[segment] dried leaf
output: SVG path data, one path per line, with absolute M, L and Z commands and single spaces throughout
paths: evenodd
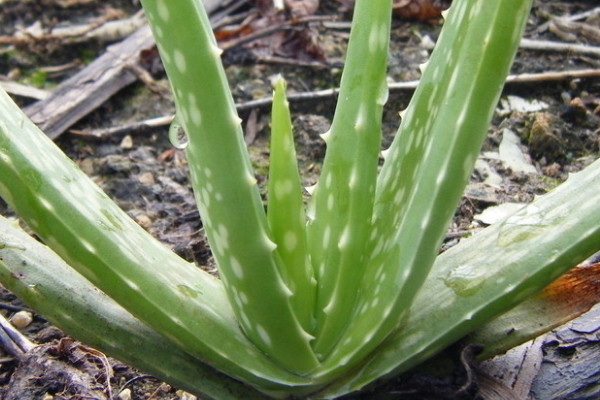
M 449 7 L 449 1 L 443 0 L 395 0 L 393 6 L 395 15 L 405 19 L 412 19 L 420 21 L 424 21 L 442 16 L 440 12 Z
M 244 46 L 252 53 L 256 60 L 268 60 L 283 57 L 288 60 L 316 61 L 325 61 L 324 53 L 319 43 L 318 32 L 313 28 L 307 25 L 302 25 L 301 18 L 308 17 L 318 10 L 319 0 L 286 0 L 285 4 L 287 9 L 285 13 L 279 12 L 275 8 L 273 0 L 254 0 L 253 4 L 259 12 L 238 26 L 229 26 L 221 28 L 216 34 L 217 40 L 233 42 L 245 36 L 256 36 Z M 300 27 L 304 29 L 290 29 L 290 27 Z
M 600 263 L 596 263 L 589 266 L 573 268 L 550 285 L 543 291 L 543 296 L 557 306 L 579 310 L 584 312 L 600 301 Z

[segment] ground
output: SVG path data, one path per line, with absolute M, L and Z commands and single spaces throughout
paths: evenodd
M 60 147 L 141 225 L 183 257 L 216 274 L 188 180 L 186 161 L 183 152 L 174 148 L 167 139 L 167 126 L 127 131 L 98 138 L 85 133 L 99 129 L 122 126 L 150 118 L 172 115 L 173 107 L 166 80 L 155 55 L 149 54 L 149 68 L 153 82 L 137 82 L 127 87 L 71 128 L 78 133 L 66 132 L 56 140 Z M 503 94 L 504 100 L 494 118 L 477 167 L 448 234 L 445 246 L 450 246 L 465 235 L 485 225 L 478 215 L 488 207 L 508 202 L 524 203 L 551 189 L 598 157 L 600 142 L 600 80 L 596 77 L 551 79 L 541 77 L 536 81 L 508 83 Z M 70 42 L 65 39 L 33 40 L 25 35 L 22 41 L 9 40 L 18 32 L 39 22 L 44 28 L 95 21 L 111 15 L 122 17 L 133 15 L 140 8 L 136 1 L 116 0 L 102 2 L 45 0 L 40 2 L 0 2 L 1 35 L 0 72 L 3 78 L 49 90 L 96 58 L 111 41 Z M 271 78 L 280 72 L 286 78 L 290 93 L 316 91 L 337 85 L 341 71 L 350 15 L 347 1 L 323 0 L 315 15 L 326 16 L 325 21 L 311 23 L 317 50 L 304 43 L 289 45 L 282 56 L 264 40 L 229 49 L 223 57 L 236 101 L 240 104 L 270 96 Z M 398 17 L 394 19 L 388 77 L 393 83 L 419 79 L 419 64 L 426 61 L 441 27 L 440 17 L 419 21 Z M 326 149 L 319 135 L 327 130 L 334 108 L 333 97 L 291 101 L 297 143 L 304 183 L 308 186 L 315 182 Z M 592 10 L 590 1 L 536 1 L 526 31 L 526 38 L 538 41 L 547 40 L 600 46 L 598 31 L 547 24 L 555 16 L 567 17 Z M 441 378 L 414 372 L 364 398 L 475 398 L 476 386 L 458 393 L 469 374 L 459 365 Z M 559 72 L 600 69 L 600 52 L 554 49 L 532 50 L 524 47 L 519 51 L 512 74 Z M 109 360 L 116 376 L 109 382 L 115 395 L 130 388 L 133 399 L 179 399 L 185 394 L 114 360 Z M 246 137 L 259 183 L 264 184 L 267 170 L 269 113 L 267 107 L 241 107 L 241 117 L 245 120 Z M 399 112 L 407 106 L 412 90 L 391 90 L 384 118 L 384 145 L 389 143 L 400 121 Z M 64 338 L 62 333 L 35 313 L 33 323 L 22 331 L 36 343 L 47 343 Z M 0 393 L 16 390 L 8 381 L 22 366 L 7 355 L 0 355 Z M 512 164 L 499 151 L 499 146 L 510 135 L 506 130 L 514 132 L 517 138 L 518 161 Z M 11 294 L 4 291 L 0 302 L 6 316 L 26 307 Z M 599 26 L 600 14 L 578 20 L 590 28 Z M 450 350 L 456 361 L 466 350 L 458 347 Z M 23 107 L 35 100 L 17 95 L 16 99 Z M 508 101 L 513 95 L 524 102 L 524 109 Z M 10 210 L 0 201 L 0 214 L 11 215 Z M 99 372 L 97 384 L 105 388 L 106 378 Z M 435 389 L 431 394 L 422 390 L 433 385 Z M 47 393 L 61 392 L 48 386 Z M 544 104 L 534 110 L 535 102 Z

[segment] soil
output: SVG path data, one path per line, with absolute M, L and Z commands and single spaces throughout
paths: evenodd
M 600 142 L 600 80 L 596 78 L 507 84 L 502 97 L 517 96 L 529 103 L 534 100 L 547 104 L 542 110 L 521 112 L 513 107 L 496 113 L 483 149 L 481 160 L 457 212 L 444 246 L 452 246 L 462 235 L 486 225 L 473 218 L 489 207 L 508 202 L 527 202 L 551 189 L 598 157 Z M 60 147 L 141 225 L 187 260 L 195 262 L 212 273 L 216 273 L 189 183 L 184 152 L 173 148 L 167 137 L 167 126 L 99 138 L 66 132 L 57 141 Z M 287 79 L 290 93 L 320 90 L 336 86 L 340 77 L 348 31 L 349 11 L 344 11 L 343 1 L 323 0 L 316 14 L 336 18 L 336 24 L 314 24 L 312 28 L 318 36 L 318 54 L 301 45 L 287 51 L 287 64 L 276 58 L 261 57 L 265 42 L 231 48 L 224 58 L 236 102 L 241 103 L 270 96 L 270 78 L 279 72 Z M 7 78 L 46 89 L 50 89 L 85 66 L 112 42 L 99 40 L 73 44 L 61 39 L 44 41 L 24 41 L 13 46 L 5 46 L 0 53 L 0 74 Z M 127 17 L 140 9 L 136 1 L 112 0 L 101 2 L 44 0 L 0 3 L 0 35 L 6 38 L 35 23 L 48 27 L 94 21 L 112 11 Z M 154 85 L 138 82 L 123 90 L 72 128 L 81 132 L 124 125 L 150 118 L 172 114 L 174 108 L 165 77 L 154 55 L 151 69 Z M 448 350 L 454 363 L 443 376 L 414 371 L 362 398 L 477 398 L 477 385 L 467 385 L 470 369 L 459 362 L 467 349 L 458 347 Z M 441 27 L 441 18 L 421 21 L 398 18 L 394 19 L 388 76 L 394 82 L 415 80 L 420 76 L 419 65 L 427 60 Z M 326 148 L 319 135 L 327 130 L 334 108 L 333 98 L 291 102 L 301 170 L 307 187 L 316 181 Z M 591 10 L 596 2 L 537 0 L 525 34 L 528 39 L 563 41 L 571 35 L 576 43 L 600 47 L 600 38 L 573 32 L 542 29 L 552 16 L 569 16 Z M 513 74 L 600 68 L 599 55 L 551 50 L 532 50 L 520 49 L 513 68 Z M 115 360 L 109 360 L 114 375 L 109 384 L 115 396 L 129 388 L 132 399 L 179 399 L 185 396 L 175 388 L 143 374 Z M 265 184 L 268 165 L 269 113 L 266 107 L 242 111 L 251 157 L 260 184 Z M 407 106 L 412 91 L 391 91 L 384 118 L 384 145 L 389 144 L 400 120 L 398 113 Z M 517 134 L 525 163 L 533 168 L 533 172 L 525 172 L 501 159 L 497 151 L 504 136 L 504 128 Z M 34 313 L 33 322 L 22 331 L 35 343 L 46 343 L 55 350 L 64 334 Z M 25 366 L 0 350 L 0 394 L 9 398 L 17 374 L 34 374 L 23 370 Z M 35 384 L 42 388 L 34 395 L 20 398 L 81 398 L 56 387 L 56 377 L 40 377 Z M 0 306 L 6 316 L 26 307 L 8 291 L 2 291 Z M 106 391 L 106 376 L 96 367 L 95 384 Z M 600 15 L 581 21 L 599 27 Z M 0 199 L 0 214 L 11 215 L 10 211 Z M 31 98 L 15 97 L 22 106 L 32 103 Z M 499 179 L 494 185 L 488 182 L 490 175 Z M 54 396 L 44 397 L 38 393 L 48 393 Z

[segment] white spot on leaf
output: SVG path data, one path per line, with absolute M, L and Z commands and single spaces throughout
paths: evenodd
M 284 238 L 284 245 L 287 250 L 290 251 L 294 250 L 297 246 L 298 240 L 296 233 L 291 231 L 289 231 L 285 233 Z
M 175 65 L 179 72 L 181 73 L 185 73 L 187 68 L 187 66 L 184 54 L 179 50 L 175 49 L 173 53 Z
M 156 5 L 157 11 L 159 16 L 163 21 L 167 22 L 170 18 L 170 14 L 167 6 L 166 5 L 165 0 L 157 0 Z
M 244 278 L 244 272 L 242 266 L 238 260 L 234 257 L 232 256 L 230 259 L 230 266 L 232 271 L 236 278 L 240 280 Z
M 255 330 L 257 332 L 261 339 L 267 346 L 271 346 L 272 341 L 267 331 L 261 325 L 257 325 Z

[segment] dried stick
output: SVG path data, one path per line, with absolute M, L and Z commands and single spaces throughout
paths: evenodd
M 116 127 L 104 128 L 89 130 L 72 130 L 70 132 L 80 135 L 100 138 L 111 135 L 142 132 L 150 128 L 155 128 L 165 126 L 170 124 L 175 116 L 172 115 L 166 115 Z M 526 73 L 515 75 L 509 75 L 506 82 L 511 84 L 518 83 L 535 83 L 553 81 L 561 81 L 571 79 L 593 78 L 600 77 L 600 69 L 583 69 L 585 70 L 561 71 L 552 71 L 541 73 Z M 331 98 L 337 96 L 339 89 L 335 88 L 308 92 L 290 93 L 288 96 L 288 101 L 293 102 Z M 271 106 L 272 99 L 268 97 L 241 103 L 237 103 L 236 107 L 239 112 Z M 415 89 L 419 81 L 396 82 L 388 84 L 390 92 L 409 92 Z
M 600 56 L 600 47 L 577 44 L 550 41 L 540 40 L 534 40 L 523 38 L 520 45 L 521 49 L 550 51 L 593 55 Z

